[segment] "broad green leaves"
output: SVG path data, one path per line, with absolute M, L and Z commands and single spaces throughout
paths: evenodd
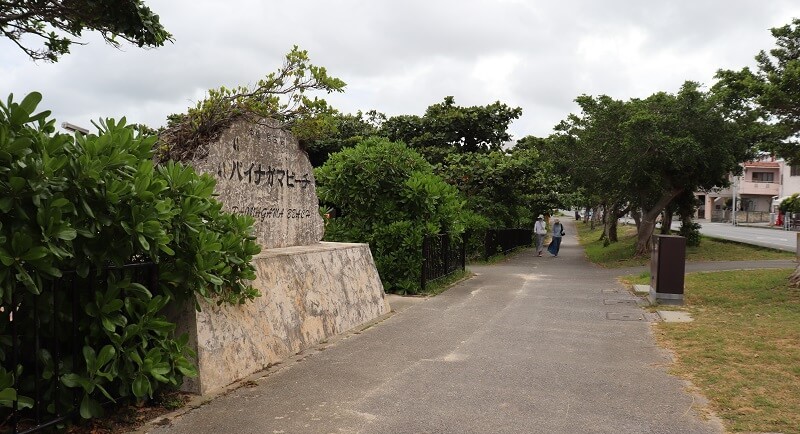
M 34 364 L 47 367 L 41 375 L 47 388 L 59 381 L 68 388 L 81 389 L 80 415 L 91 418 L 103 413 L 99 403 L 118 398 L 148 399 L 163 385 L 178 386 L 184 376 L 197 375 L 187 337 L 175 337 L 175 325 L 165 319 L 163 311 L 170 303 L 194 303 L 195 294 L 229 303 L 242 303 L 259 295 L 246 281 L 255 278 L 250 260 L 260 249 L 250 234 L 252 219 L 225 213 L 213 196 L 214 178 L 198 175 L 190 168 L 172 163 L 157 167 L 152 163 L 155 138 L 140 135 L 123 120 L 100 121 L 97 134 L 71 136 L 54 133 L 53 120 L 47 120 L 48 112 L 34 114 L 41 95 L 31 94 L 18 103 L 11 98 L 0 107 L 0 299 L 4 313 L 12 311 L 12 295 L 16 304 L 14 319 L 24 343 L 37 329 L 43 342 L 59 341 L 61 349 L 72 347 L 72 337 L 53 332 L 74 319 L 82 349 L 78 355 L 61 360 L 57 370 L 49 352 L 23 352 L 15 374 L 32 373 Z M 33 379 L 15 383 L 1 372 L 0 406 L 17 397 L 20 406 L 29 404 Z M 158 265 L 157 286 L 146 289 L 123 264 L 150 261 Z M 7 313 L 0 322 L 0 359 L 6 364 L 11 345 Z M 53 284 L 73 281 L 76 290 L 49 290 Z

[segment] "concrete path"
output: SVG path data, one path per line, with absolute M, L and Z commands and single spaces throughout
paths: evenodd
M 612 274 L 587 264 L 574 236 L 575 228 L 570 221 L 560 257 L 536 257 L 529 249 L 499 264 L 470 268 L 477 275 L 432 299 L 404 305 L 404 309 L 375 326 L 309 352 L 309 356 L 181 416 L 174 416 L 146 429 L 155 433 L 566 433 L 722 433 L 719 422 L 700 416 L 704 411 L 701 397 L 691 395 L 683 381 L 667 373 L 671 358 L 654 343 L 650 323 L 632 295 L 618 285 Z

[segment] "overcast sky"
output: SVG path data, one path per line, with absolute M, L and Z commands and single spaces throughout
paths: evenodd
M 656 2 L 629 0 L 576 0 L 546 1 L 524 0 L 350 0 L 328 1 L 294 0 L 146 0 L 175 40 L 162 48 L 145 50 L 127 45 L 118 51 L 90 34 L 57 64 L 34 63 L 6 40 L 0 37 L 0 98 L 12 92 L 19 97 L 35 89 L 45 95 L 40 109 L 51 109 L 58 121 L 90 126 L 93 118 L 127 116 L 129 121 L 160 127 L 170 113 L 183 112 L 201 98 L 209 87 L 249 85 L 280 67 L 283 57 L 295 44 L 308 51 L 312 62 L 348 83 L 344 93 L 326 97 L 333 106 L 346 113 L 376 109 L 389 115 L 417 114 L 451 94 L 460 106 L 485 105 L 498 101 L 523 108 L 523 116 L 512 124 L 511 132 L 516 140 L 526 135 L 548 136 L 554 125 L 578 108 L 573 101 L 579 94 L 606 94 L 619 99 L 645 97 L 657 91 L 676 92 L 683 81 L 692 80 L 710 86 L 717 68 L 734 69 L 753 65 L 756 52 L 775 46 L 769 28 L 783 25 L 800 16 L 800 3 L 796 0 L 744 1 L 677 0 Z

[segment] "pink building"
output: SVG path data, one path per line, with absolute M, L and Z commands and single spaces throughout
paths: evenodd
M 737 220 L 743 221 L 738 215 L 738 211 L 745 211 L 748 221 L 758 221 L 769 222 L 773 208 L 773 200 L 800 191 L 800 170 L 792 170 L 790 175 L 786 162 L 767 156 L 759 160 L 743 163 L 743 174 L 737 177 L 731 176 L 731 186 L 727 188 L 695 193 L 702 204 L 698 217 L 713 221 L 730 221 L 730 211 L 733 207 L 733 197 L 735 196 L 738 204 L 737 209 Z M 786 185 L 792 186 L 791 191 L 787 194 Z

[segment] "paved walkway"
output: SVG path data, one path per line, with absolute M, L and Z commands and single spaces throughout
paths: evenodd
M 588 265 L 574 236 L 575 229 L 570 221 L 560 257 L 536 257 L 529 249 L 497 265 L 470 267 L 476 275 L 440 295 L 411 305 L 371 328 L 321 346 L 299 362 L 288 363 L 274 373 L 185 414 L 165 420 L 163 426 L 146 428 L 154 433 L 606 433 L 721 433 L 723 427 L 714 419 L 701 416 L 705 411 L 702 399 L 690 393 L 685 382 L 667 373 L 672 358 L 655 345 L 649 321 L 634 297 L 616 283 L 615 273 Z

